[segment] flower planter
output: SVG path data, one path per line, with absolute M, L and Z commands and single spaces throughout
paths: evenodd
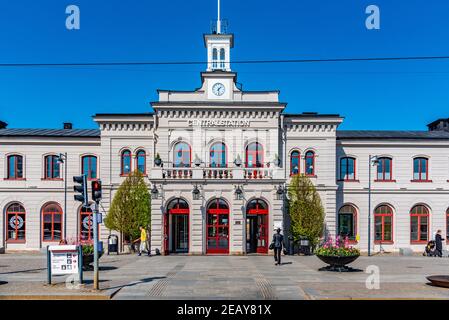
M 90 264 L 94 262 L 94 255 L 92 254 L 83 254 L 83 270 L 91 270 L 94 268 Z M 99 252 L 99 257 L 97 258 L 101 259 L 100 258 L 103 254 L 103 252 Z
M 336 271 L 340 272 L 345 271 L 355 271 L 352 268 L 347 266 L 349 264 L 355 261 L 360 255 L 342 256 L 331 256 L 317 255 L 317 257 L 322 261 L 329 265 L 327 266 L 319 269 L 319 271 Z

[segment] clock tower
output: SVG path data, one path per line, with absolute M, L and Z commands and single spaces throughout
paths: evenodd
M 226 33 L 226 25 L 221 19 L 221 15 L 220 0 L 218 0 L 218 10 L 217 21 L 214 23 L 210 34 L 204 34 L 204 44 L 207 50 L 207 70 L 202 75 L 206 86 L 207 94 L 207 98 L 213 100 L 227 100 L 231 99 L 235 84 L 235 73 L 231 72 L 230 54 L 234 44 L 234 35 Z

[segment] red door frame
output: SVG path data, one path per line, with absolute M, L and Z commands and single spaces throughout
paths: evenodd
M 219 209 L 219 203 L 220 199 L 214 199 L 208 207 L 207 212 L 206 223 L 206 254 L 229 254 L 229 247 L 230 243 L 229 238 L 229 216 L 230 212 L 229 207 L 226 202 L 227 208 L 225 209 Z M 228 233 L 227 231 L 228 237 L 227 235 L 228 244 L 227 248 L 217 248 L 209 249 L 208 244 L 208 240 L 215 238 L 217 245 L 220 238 L 220 236 L 218 232 L 219 228 L 223 228 L 227 226 Z M 219 225 L 220 215 L 228 215 L 228 225 Z M 213 227 L 217 228 L 216 237 L 209 237 L 208 233 L 209 227 Z M 208 224 L 209 219 L 209 214 L 217 215 L 217 219 L 215 224 L 211 225 Z M 208 208 L 214 203 L 216 204 L 216 208 Z
M 256 208 L 254 209 L 250 209 L 247 211 L 247 215 L 257 216 L 261 215 L 265 217 L 264 225 L 259 225 L 258 223 L 258 228 L 260 227 L 264 230 L 264 234 L 263 237 L 265 240 L 265 247 L 261 247 L 257 246 L 257 250 L 256 251 L 257 253 L 266 254 L 268 253 L 268 235 L 269 215 L 268 204 L 264 201 L 259 199 L 251 200 L 253 201 L 257 201 L 256 204 Z M 259 201 L 263 201 L 267 207 L 267 209 L 264 209 L 259 207 Z
M 169 209 L 165 215 L 164 213 L 164 255 L 168 255 L 170 254 L 169 237 L 170 234 L 169 229 L 170 225 L 169 220 L 169 215 L 187 215 L 187 224 L 189 229 L 190 227 L 190 209 L 188 208 L 179 208 L 179 199 L 175 199 L 171 201 L 178 201 L 175 208 Z M 188 232 L 188 251 L 187 249 L 188 253 L 190 249 L 190 232 Z M 169 206 L 171 203 L 170 201 Z

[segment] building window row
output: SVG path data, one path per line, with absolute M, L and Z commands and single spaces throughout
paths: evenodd
M 132 171 L 132 154 L 130 150 L 127 149 L 121 152 L 121 176 L 125 176 L 129 175 Z M 135 165 L 134 170 L 136 170 L 145 175 L 146 173 L 146 152 L 143 150 L 138 150 L 135 155 Z
M 25 166 L 24 157 L 21 155 L 14 154 L 7 156 L 7 169 L 6 180 L 24 180 L 25 178 L 24 170 Z M 44 157 L 44 161 L 43 180 L 58 180 L 62 179 L 61 162 L 58 155 L 48 155 Z M 86 155 L 81 158 L 81 174 L 87 174 L 89 179 L 98 179 L 98 166 L 97 157 L 92 155 Z
M 410 243 L 414 244 L 425 243 L 430 239 L 429 229 L 430 223 L 430 210 L 425 204 L 413 206 L 409 213 L 410 219 Z M 375 243 L 393 243 L 393 207 L 387 204 L 378 205 L 374 210 L 374 236 Z M 347 237 L 350 241 L 356 241 L 357 233 L 357 209 L 352 204 L 343 205 L 338 212 L 338 234 L 343 237 Z M 447 236 L 449 239 L 449 208 L 446 213 Z
M 302 159 L 300 151 L 296 150 L 295 150 L 291 152 L 290 157 L 290 174 L 291 176 L 303 173 L 308 176 L 315 176 L 315 152 L 311 151 L 307 151 L 304 156 L 304 160 Z M 304 166 L 304 171 L 301 171 L 301 164 L 302 160 L 303 160 Z
M 382 157 L 377 159 L 375 172 L 375 181 L 382 182 L 394 182 L 393 173 L 393 159 L 389 157 Z M 341 157 L 340 160 L 340 165 L 339 180 L 346 181 L 357 181 L 356 172 L 357 162 L 356 158 L 352 157 Z M 429 179 L 429 159 L 422 157 L 418 157 L 413 159 L 413 177 L 412 182 L 432 182 Z
M 44 205 L 41 210 L 41 231 L 42 241 L 47 242 L 58 242 L 63 239 L 63 211 L 58 203 L 51 202 Z M 27 213 L 23 205 L 17 202 L 16 202 L 9 205 L 6 209 L 6 221 L 7 225 L 6 230 L 6 240 L 9 242 L 26 242 L 26 229 Z M 89 208 L 81 208 L 79 212 L 79 240 L 82 242 L 91 242 L 93 238 L 93 223 L 92 210 Z

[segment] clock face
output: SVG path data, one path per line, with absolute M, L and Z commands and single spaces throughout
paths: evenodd
M 225 92 L 225 86 L 221 83 L 215 83 L 212 88 L 212 92 L 217 96 L 222 96 Z

